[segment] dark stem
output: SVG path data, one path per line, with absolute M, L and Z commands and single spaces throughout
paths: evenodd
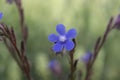
M 70 65 L 71 71 L 70 76 L 70 80 L 74 80 L 74 59 L 73 52 L 71 52 L 70 55 Z
M 26 28 L 25 22 L 24 11 L 22 5 L 22 0 L 15 0 L 15 3 L 17 7 L 19 14 L 20 21 L 20 25 L 21 29 L 22 39 L 24 43 L 24 53 L 21 54 L 24 55 L 26 50 L 25 51 L 26 47 L 26 43 L 27 39 L 28 31 L 26 31 L 27 27 Z M 31 75 L 30 77 L 30 72 L 28 60 L 26 56 L 25 55 L 25 59 L 24 56 L 21 57 L 24 69 L 24 73 L 25 73 L 27 78 L 29 79 L 27 80 L 32 80 Z M 18 56 L 19 54 L 19 50 L 17 49 L 15 50 L 18 52 Z M 14 47 L 16 48 L 18 47 Z M 21 56 L 19 56 L 19 57 L 20 57 Z M 27 66 L 26 67 L 26 65 L 27 65 Z
M 75 72 L 77 63 L 74 62 L 74 55 L 76 46 L 76 42 L 74 38 L 73 41 L 75 45 L 75 47 L 69 52 L 70 60 L 70 75 L 69 76 L 70 80 L 75 80 L 74 74 Z
M 20 22 L 21 32 L 23 32 L 23 31 L 24 27 L 23 29 L 24 25 L 24 15 L 21 3 L 21 0 L 15 0 L 15 3 L 19 13 Z
M 7 29 L 4 29 L 8 32 L 4 34 L 8 34 L 8 36 L 6 36 L 9 40 L 11 44 L 11 45 L 14 49 L 13 48 L 14 51 L 12 51 L 8 50 L 11 52 L 11 54 L 13 54 L 13 58 L 14 56 L 15 58 L 15 59 L 17 62 L 19 66 L 23 72 L 26 76 L 28 80 L 32 80 L 31 76 L 30 75 L 30 66 L 28 60 L 28 59 L 25 54 L 26 52 L 25 48 L 26 50 L 26 43 L 28 34 L 27 27 L 25 24 L 24 10 L 23 9 L 22 4 L 22 0 L 14 0 L 15 3 L 18 10 L 20 20 L 20 24 L 22 37 L 22 41 L 20 42 L 23 42 L 22 49 L 23 50 L 19 50 L 18 46 L 17 46 L 15 37 L 13 29 L 11 29 L 11 31 L 6 27 L 8 26 L 4 27 L 6 26 L 3 27 Z M 9 44 L 6 44 L 8 48 L 9 49 Z M 16 55 L 15 52 L 16 54 L 17 52 L 17 57 L 14 55 Z M 12 52 L 14 52 L 15 53 L 13 53 Z
M 28 80 L 32 80 L 31 76 L 30 75 L 29 69 L 29 65 L 28 61 L 24 60 L 26 59 L 22 57 L 24 56 L 21 56 L 21 54 L 18 48 L 17 49 L 17 45 L 11 40 L 11 42 L 13 46 L 18 54 L 18 56 L 20 60 L 22 63 L 22 68 L 21 68 L 25 74 Z M 26 65 L 27 65 L 27 66 L 26 67 Z
M 86 69 L 86 73 L 85 80 L 92 80 L 90 78 L 92 70 L 92 66 L 93 66 L 95 61 L 97 57 L 99 52 L 103 46 L 105 42 L 107 37 L 108 37 L 108 35 L 113 28 L 111 27 L 112 25 L 113 18 L 111 18 L 106 29 L 102 38 L 102 40 L 101 38 L 98 44 L 96 49 L 95 47 L 94 53 L 93 51 L 93 56 L 88 64 L 87 63 Z
M 21 69 L 22 71 L 21 61 L 20 63 L 19 57 L 18 59 L 15 51 L 16 50 L 12 49 L 14 48 L 9 45 L 8 44 L 8 43 L 4 37 L 4 42 L 7 48 L 11 54 L 13 58 L 14 58 Z
M 20 23 L 21 30 L 23 42 L 24 40 L 25 44 L 27 40 L 27 36 L 25 35 L 28 35 L 27 30 L 26 32 L 27 27 L 25 23 L 24 11 L 22 5 L 22 0 L 15 0 L 15 3 L 19 13 Z

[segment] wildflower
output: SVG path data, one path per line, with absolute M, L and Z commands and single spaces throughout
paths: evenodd
M 13 2 L 13 0 L 6 0 L 7 3 L 12 4 Z
M 76 37 L 77 34 L 76 29 L 72 29 L 74 28 L 70 29 L 66 34 L 65 26 L 62 24 L 58 24 L 56 27 L 56 31 L 57 31 L 59 35 L 54 34 L 50 34 L 48 37 L 48 39 L 50 42 L 54 42 L 55 43 L 52 48 L 54 52 L 62 52 L 63 49 L 66 49 L 68 51 L 72 50 L 74 47 L 74 42 L 71 40 Z
M 56 74 L 60 74 L 61 72 L 61 68 L 60 63 L 56 60 L 51 60 L 48 65 L 49 69 L 54 73 Z
M 92 53 L 91 52 L 87 52 L 87 53 L 83 55 L 81 59 L 82 59 L 83 62 L 88 63 L 88 60 L 89 62 L 92 56 Z
M 120 13 L 117 17 L 116 21 L 115 19 L 115 24 L 114 25 L 116 29 L 120 30 Z
M 3 15 L 2 11 L 1 13 L 0 11 L 0 21 L 2 19 Z

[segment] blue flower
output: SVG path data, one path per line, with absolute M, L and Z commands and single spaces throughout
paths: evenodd
M 2 11 L 1 13 L 0 11 L 0 19 L 2 19 L 3 15 Z
M 74 42 L 71 40 L 76 37 L 77 34 L 76 29 L 72 29 L 74 28 L 70 29 L 66 34 L 65 26 L 62 24 L 58 24 L 56 27 L 56 31 L 57 31 L 59 35 L 54 34 L 50 34 L 48 37 L 48 39 L 50 42 L 54 42 L 55 43 L 52 48 L 54 52 L 58 53 L 56 52 L 62 52 L 63 49 L 66 49 L 68 51 L 72 50 L 74 47 Z

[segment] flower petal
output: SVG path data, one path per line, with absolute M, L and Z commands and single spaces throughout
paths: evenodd
M 69 51 L 73 49 L 74 48 L 74 44 L 73 41 L 69 40 L 67 42 L 66 40 L 65 46 L 64 44 L 65 49 Z
M 72 38 L 71 39 L 76 37 L 77 33 L 76 29 L 70 29 L 66 34 L 67 39 L 68 38 Z
M 48 36 L 48 40 L 52 42 L 57 42 L 59 38 L 56 34 L 51 34 Z
M 0 11 L 0 19 L 2 19 L 3 15 L 2 11 L 1 13 Z
M 54 44 L 53 48 L 52 48 L 54 52 L 61 52 L 63 48 L 63 45 L 59 43 L 55 43 L 57 44 Z
M 65 26 L 62 24 L 58 24 L 56 27 L 56 31 L 61 35 L 65 35 Z

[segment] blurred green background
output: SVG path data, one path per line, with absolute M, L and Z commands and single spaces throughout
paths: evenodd
M 31 73 L 32 77 L 33 76 L 34 80 L 58 80 L 57 77 L 50 72 L 48 68 L 48 64 L 50 60 L 54 58 L 59 60 L 61 62 L 62 66 L 63 74 L 66 78 L 69 72 L 69 64 L 67 59 L 67 55 L 63 57 L 58 56 L 56 57 L 55 55 L 50 49 L 53 44 L 48 41 L 48 35 L 52 33 L 56 33 L 55 29 L 57 24 L 60 23 L 64 24 L 66 26 L 67 30 L 71 28 L 76 28 L 78 33 L 76 40 L 77 40 L 77 46 L 75 56 L 75 58 L 78 58 L 88 51 L 92 51 L 97 37 L 102 35 L 106 28 L 106 26 L 111 16 L 115 16 L 119 14 L 120 12 L 120 0 L 22 0 L 25 14 L 25 21 L 29 28 L 29 36 L 27 46 L 27 55 L 31 63 L 32 70 Z M 109 36 L 96 61 L 93 69 L 93 73 L 92 80 L 120 80 L 120 41 L 120 31 L 116 30 L 114 30 Z M 14 60 L 9 53 L 2 41 L 0 43 L 0 80 L 25 80 L 25 78 Z M 4 22 L 8 25 L 14 27 L 16 35 L 18 39 L 18 43 L 20 43 L 21 37 L 18 12 L 16 7 L 15 4 L 11 4 L 11 5 L 6 3 L 6 0 L 0 0 L 0 11 L 4 13 L 3 19 L 0 22 Z M 85 74 L 85 70 L 83 62 L 80 61 L 78 64 L 78 70 L 81 69 L 84 71 L 83 75 Z

